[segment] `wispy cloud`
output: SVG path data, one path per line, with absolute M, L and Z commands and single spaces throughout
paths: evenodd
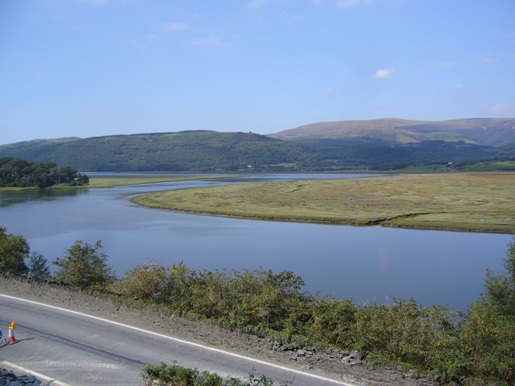
M 375 76 L 376 79 L 386 79 L 391 77 L 394 71 L 394 69 L 380 69 L 376 71 Z
M 196 46 L 203 46 L 210 47 L 221 48 L 229 46 L 229 44 L 228 43 L 213 35 L 210 35 L 205 37 L 193 40 L 192 44 Z
M 456 66 L 457 65 L 456 61 L 447 60 L 444 60 L 440 61 L 436 61 L 429 64 L 432 67 L 441 68 L 443 69 L 448 68 L 452 68 Z
M 515 112 L 515 107 L 513 104 L 509 103 L 499 103 L 489 108 L 489 112 L 496 114 L 502 113 Z
M 497 57 L 485 56 L 484 55 L 481 59 L 481 61 L 485 64 L 493 64 L 498 62 L 500 60 Z
M 169 31 L 171 32 L 185 30 L 189 28 L 189 26 L 185 23 L 175 21 L 171 21 L 171 22 L 164 23 L 161 28 L 165 31 Z
M 371 0 L 338 0 L 336 4 L 338 7 L 343 8 L 349 8 L 358 6 L 363 5 L 369 4 L 373 1 Z

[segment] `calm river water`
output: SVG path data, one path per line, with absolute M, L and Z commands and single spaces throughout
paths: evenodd
M 148 260 L 167 265 L 183 261 L 189 268 L 215 270 L 272 269 L 275 273 L 289 269 L 306 281 L 305 291 L 341 298 L 350 298 L 360 304 L 370 301 L 384 303 L 395 297 L 407 299 L 412 298 L 426 306 L 434 304 L 445 305 L 453 309 L 465 309 L 483 290 L 483 277 L 487 268 L 497 271 L 502 269 L 508 243 L 513 239 L 510 235 L 393 229 L 378 227 L 359 227 L 269 222 L 183 214 L 137 207 L 128 202 L 128 197 L 153 191 L 267 180 L 271 181 L 304 179 L 352 178 L 357 175 L 258 175 L 232 178 L 163 183 L 118 188 L 63 191 L 5 193 L 0 194 L 0 226 L 6 227 L 8 233 L 23 235 L 29 243 L 32 251 L 41 252 L 50 262 L 65 255 L 67 249 L 78 239 L 91 243 L 102 240 L 103 250 L 119 277 L 129 269 Z

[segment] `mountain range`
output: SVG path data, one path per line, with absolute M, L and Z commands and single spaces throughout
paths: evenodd
M 448 168 L 487 162 L 505 165 L 511 171 L 515 162 L 515 119 L 509 118 L 500 119 L 488 118 L 463 119 L 440 121 L 389 119 L 343 121 L 315 123 L 267 135 L 240 132 L 190 131 L 79 138 L 42 139 L 15 143 L 0 146 L 0 157 L 22 158 L 29 161 L 48 162 L 71 166 L 83 171 L 162 171 L 195 172 L 288 171 L 396 170 L 430 165 Z

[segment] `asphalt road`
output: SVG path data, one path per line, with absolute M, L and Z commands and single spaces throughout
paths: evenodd
M 147 363 L 157 364 L 163 362 L 170 364 L 176 362 L 178 365 L 203 371 L 215 372 L 223 377 L 231 376 L 245 379 L 251 371 L 257 375 L 264 375 L 274 380 L 274 386 L 289 380 L 294 386 L 329 385 L 350 385 L 347 383 L 333 380 L 314 374 L 310 374 L 220 350 L 213 347 L 205 346 L 124 324 L 60 308 L 0 294 L 0 328 L 4 336 L 0 341 L 0 360 L 9 362 L 69 385 L 85 386 L 96 385 L 106 386 L 110 385 L 139 386 L 144 384 L 139 370 Z M 16 343 L 7 345 L 4 339 L 8 337 L 8 326 L 13 321 L 17 323 L 14 332 Z

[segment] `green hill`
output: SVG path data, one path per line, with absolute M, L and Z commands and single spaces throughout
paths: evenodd
M 0 146 L 0 157 L 15 157 L 38 162 L 54 162 L 60 165 L 69 165 L 81 171 L 161 171 L 184 172 L 299 171 L 391 170 L 433 165 L 437 169 L 447 168 L 460 169 L 480 166 L 480 170 L 515 170 L 515 119 L 469 119 L 433 122 L 411 121 L 396 119 L 381 119 L 370 121 L 347 121 L 312 124 L 266 136 L 250 133 L 233 133 L 209 131 L 185 131 L 181 132 L 107 136 L 82 139 L 70 138 L 59 140 L 35 140 Z
M 0 146 L 0 156 L 21 158 L 31 161 L 46 162 L 50 160 L 59 164 L 66 164 L 85 171 L 154 171 L 201 172 L 209 171 L 216 172 L 239 171 L 251 169 L 256 170 L 289 170 L 306 157 L 312 156 L 313 151 L 300 144 L 282 141 L 251 133 L 222 133 L 210 131 L 186 131 L 175 133 L 162 133 L 108 136 L 82 139 L 69 142 L 33 143 L 28 142 L 21 146 Z

